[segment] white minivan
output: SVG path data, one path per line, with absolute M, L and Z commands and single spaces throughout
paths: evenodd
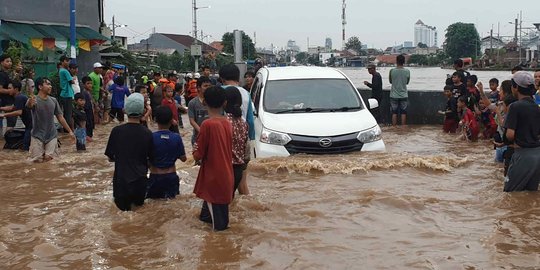
M 332 68 L 318 67 L 297 66 L 295 67 L 266 67 L 259 69 L 251 89 L 251 94 L 254 106 L 255 139 L 253 157 L 258 158 L 284 156 L 300 153 L 313 154 L 335 154 L 356 151 L 385 151 L 385 145 L 381 137 L 381 130 L 376 121 L 364 103 L 358 91 L 348 77 L 340 71 Z M 372 109 L 378 107 L 377 99 L 369 99 L 369 104 Z

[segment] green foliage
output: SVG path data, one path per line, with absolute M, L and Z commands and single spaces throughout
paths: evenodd
M 426 55 L 422 55 L 414 54 L 416 55 L 411 55 L 408 61 L 409 64 L 426 65 L 428 65 L 428 56 Z
M 417 45 L 418 48 L 428 48 L 427 44 L 425 44 L 421 42 L 420 41 Z
M 20 62 L 22 57 L 22 45 L 18 42 L 14 41 L 10 41 L 7 49 L 5 52 L 5 54 L 9 55 L 11 59 L 14 64 Z
M 363 52 L 362 48 L 362 44 L 358 37 L 354 36 L 351 36 L 345 44 L 345 48 L 354 50 L 359 53 Z
M 303 64 L 307 63 L 307 61 L 309 57 L 308 53 L 304 52 L 301 52 L 297 54 L 296 57 L 295 56 L 297 62 Z
M 257 56 L 255 46 L 251 38 L 243 32 L 242 33 L 242 46 L 243 58 L 244 60 L 251 59 L 255 59 Z M 228 32 L 224 34 L 222 38 L 223 52 L 234 55 L 234 33 L 230 32 Z
M 446 29 L 446 40 L 444 45 L 445 51 L 452 59 L 455 59 L 465 57 L 471 57 L 475 58 L 479 55 L 481 46 L 480 42 L 480 38 L 474 24 L 457 22 L 451 25 Z
M 411 55 L 411 56 L 408 61 L 409 64 L 413 64 L 425 66 L 440 66 L 445 64 L 448 60 L 449 59 L 447 55 L 443 52 L 438 52 L 437 54 L 425 55 Z

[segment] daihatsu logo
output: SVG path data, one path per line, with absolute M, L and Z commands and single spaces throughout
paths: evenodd
M 319 141 L 319 145 L 324 148 L 327 148 L 331 146 L 332 144 L 332 140 L 329 138 L 324 138 Z

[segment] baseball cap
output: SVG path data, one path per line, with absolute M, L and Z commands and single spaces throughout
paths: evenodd
M 370 69 L 375 69 L 376 67 L 376 65 L 371 63 L 372 64 L 368 64 L 367 68 Z
M 93 64 L 93 68 L 103 68 L 103 65 L 101 63 L 97 62 Z
M 69 68 L 78 68 L 78 66 L 75 62 L 71 62 L 69 65 Z
M 534 80 L 533 76 L 529 73 L 525 71 L 518 71 L 513 75 L 512 79 L 516 84 L 524 88 L 528 88 L 532 85 L 534 85 Z
M 139 93 L 132 93 L 126 100 L 125 106 L 125 110 L 127 115 L 133 117 L 141 116 L 144 112 L 144 97 Z

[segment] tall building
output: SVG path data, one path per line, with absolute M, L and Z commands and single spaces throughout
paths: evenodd
M 414 46 L 416 46 L 420 43 L 426 44 L 427 46 L 432 47 L 437 47 L 438 45 L 438 35 L 436 27 L 424 24 L 422 20 L 418 20 L 415 24 L 414 41 Z
M 332 49 L 332 39 L 330 38 L 326 38 L 325 43 L 325 48 L 327 51 L 331 51 Z
M 287 43 L 287 49 L 291 51 L 299 52 L 300 50 L 299 46 L 297 46 L 295 41 L 293 40 L 289 40 Z

